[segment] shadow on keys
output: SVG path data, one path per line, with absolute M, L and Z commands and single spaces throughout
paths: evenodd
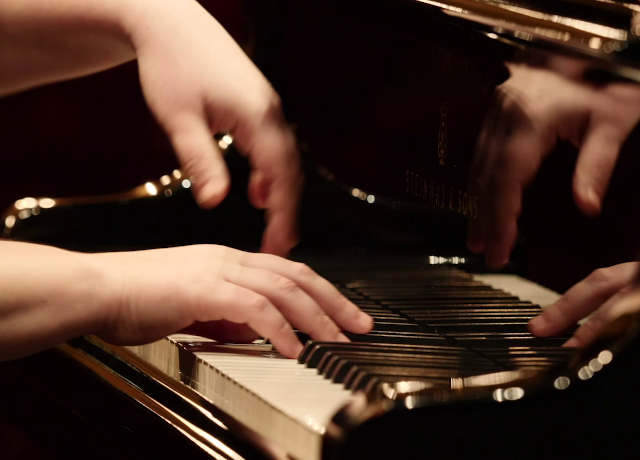
M 281 93 L 287 116 L 296 125 L 307 174 L 301 221 L 303 243 L 292 256 L 310 265 L 376 320 L 374 330 L 347 343 L 315 342 L 300 334 L 306 345 L 298 360 L 285 360 L 267 343 L 225 344 L 182 333 L 138 347 L 115 347 L 95 337 L 78 338 L 45 353 L 0 365 L 0 440 L 9 447 L 9 458 L 157 458 L 286 459 L 423 458 L 428 455 L 456 458 L 496 458 L 585 457 L 621 455 L 635 446 L 637 426 L 632 416 L 640 405 L 638 320 L 634 300 L 589 346 L 580 349 L 563 346 L 580 325 L 575 324 L 554 337 L 534 337 L 527 323 L 560 298 L 559 294 L 596 267 L 633 260 L 638 240 L 637 203 L 621 202 L 636 190 L 637 159 L 629 153 L 637 141 L 634 82 L 640 81 L 629 5 L 614 3 L 448 1 L 444 2 L 284 0 L 254 3 L 255 60 Z M 121 194 L 78 198 L 37 197 L 20 199 L 2 215 L 2 237 L 85 251 L 129 250 L 199 243 L 224 244 L 248 250 L 258 249 L 264 219 L 245 199 L 248 169 L 245 159 L 234 150 L 232 135 L 217 136 L 233 178 L 231 195 L 214 211 L 200 211 L 189 192 L 190 181 L 178 170 Z M 602 125 L 615 134 L 622 154 L 607 163 L 614 169 L 604 202 L 595 205 L 579 180 L 571 181 L 577 157 L 591 144 L 589 133 Z M 491 266 L 505 268 L 499 273 L 485 270 L 484 257 Z M 471 225 L 469 244 L 479 255 L 467 250 L 467 224 Z M 595 241 L 591 255 L 583 250 L 588 241 Z

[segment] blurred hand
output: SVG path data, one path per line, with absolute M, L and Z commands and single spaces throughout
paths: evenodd
M 496 103 L 486 122 L 480 137 L 472 171 L 472 193 L 477 194 L 479 205 L 478 219 L 470 221 L 467 244 L 473 252 L 485 252 L 486 262 L 492 268 L 500 268 L 506 264 L 515 243 L 523 191 L 534 179 L 543 161 L 560 139 L 572 142 L 580 151 L 573 178 L 573 195 L 578 208 L 589 217 L 598 215 L 622 145 L 640 118 L 640 88 L 633 84 L 613 83 L 599 88 L 570 79 L 579 70 L 574 65 L 568 75 L 561 75 L 556 72 L 517 65 L 508 65 L 512 76 L 497 89 Z
M 556 335 L 573 325 L 578 321 L 592 314 L 565 345 L 572 347 L 585 347 L 594 341 L 603 331 L 608 324 L 626 314 L 640 311 L 640 287 L 636 284 L 640 263 L 632 262 L 601 269 L 595 271 L 588 277 L 574 286 L 561 298 L 553 305 L 549 307 L 540 315 L 530 321 L 529 328 L 534 335 L 541 337 L 547 337 Z
M 374 320 L 339 293 L 336 288 L 305 265 L 266 254 L 252 254 L 220 246 L 190 246 L 177 248 L 123 253 L 96 254 L 88 256 L 98 260 L 106 279 L 104 286 L 108 291 L 104 296 L 108 305 L 101 309 L 106 315 L 97 334 L 108 342 L 127 345 L 148 343 L 182 330 L 222 341 L 248 341 L 260 336 L 268 338 L 283 355 L 292 358 L 296 357 L 303 348 L 293 331 L 293 326 L 320 341 L 348 341 L 340 329 L 356 333 L 368 333 L 372 328 Z
M 140 15 L 132 18 L 127 27 L 138 58 L 141 83 L 148 105 L 169 136 L 183 169 L 193 180 L 193 190 L 201 207 L 210 208 L 220 203 L 228 193 L 230 181 L 225 163 L 212 134 L 229 131 L 234 137 L 234 142 L 248 158 L 253 171 L 250 178 L 249 199 L 255 207 L 267 210 L 268 223 L 263 240 L 262 251 L 284 256 L 298 241 L 296 224 L 300 193 L 303 182 L 295 139 L 282 114 L 279 97 L 265 78 L 222 26 L 194 0 L 179 1 L 156 1 Z

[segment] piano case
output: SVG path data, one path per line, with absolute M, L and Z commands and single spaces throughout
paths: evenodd
M 472 284 L 483 278 L 463 274 L 481 271 L 478 261 L 464 249 L 466 220 L 475 216 L 478 202 L 465 188 L 473 146 L 496 85 L 506 78 L 502 62 L 513 59 L 545 60 L 546 52 L 588 58 L 616 78 L 637 79 L 634 39 L 627 30 L 633 6 L 618 2 L 566 1 L 561 2 L 450 0 L 439 2 L 409 0 L 255 2 L 255 59 L 282 95 L 288 118 L 296 124 L 308 175 L 301 223 L 305 244 L 294 256 L 306 260 L 382 318 L 397 315 L 387 297 L 378 298 L 361 287 L 350 287 L 364 268 L 354 264 L 352 277 L 323 267 L 352 260 L 374 260 L 379 270 L 365 273 L 388 289 L 402 285 L 403 269 L 411 280 L 429 270 L 451 270 Z M 635 362 L 638 356 L 635 320 L 626 318 L 631 327 L 620 336 L 543 365 L 502 364 L 492 358 L 493 371 L 462 375 L 453 369 L 447 388 L 426 379 L 384 381 L 373 371 L 369 387 L 360 389 L 326 424 L 311 429 L 321 445 L 296 455 L 260 432 L 270 428 L 253 420 L 246 424 L 214 404 L 185 368 L 173 377 L 157 368 L 144 350 L 115 348 L 92 337 L 80 338 L 36 356 L 0 364 L 0 440 L 4 458 L 169 458 L 184 454 L 194 458 L 252 459 L 277 458 L 317 459 L 460 457 L 516 458 L 621 455 L 635 448 L 634 410 L 640 406 L 635 388 L 640 380 Z M 245 198 L 247 165 L 231 148 L 226 158 L 234 178 L 232 194 L 216 211 L 199 211 L 179 171 L 127 193 L 90 199 L 21 199 L 2 216 L 4 237 L 85 251 L 126 250 L 196 243 L 226 244 L 250 250 L 258 246 L 263 214 L 250 208 Z M 423 344 L 444 339 L 444 348 L 460 346 L 484 363 L 488 352 L 464 342 L 462 332 L 400 312 L 402 326 L 415 331 L 398 337 L 393 327 L 377 330 L 374 339 L 354 337 L 355 343 Z M 625 246 L 615 257 L 631 258 L 632 246 L 611 225 L 584 230 L 584 234 L 608 236 Z M 173 339 L 160 345 L 196 346 L 196 339 Z M 530 229 L 527 242 L 537 248 L 547 241 Z M 629 193 L 630 185 L 624 182 L 614 197 Z M 599 48 L 588 47 L 593 37 L 601 39 Z M 317 259 L 331 247 L 332 259 Z M 520 332 L 508 332 L 509 338 L 524 339 Z M 584 23 L 596 24 L 600 29 L 585 29 Z

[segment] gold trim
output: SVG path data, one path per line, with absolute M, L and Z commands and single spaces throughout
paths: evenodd
M 140 388 L 134 385 L 99 360 L 65 343 L 56 348 L 76 361 L 107 383 L 128 396 L 164 420 L 192 441 L 215 459 L 240 460 L 244 458 L 231 450 L 210 434 L 196 424 L 179 415 L 148 395 Z M 170 392 L 179 397 L 221 428 L 227 430 L 255 447 L 270 460 L 290 460 L 283 451 L 254 432 L 225 414 L 205 400 L 193 389 L 176 381 L 124 348 L 111 345 L 95 337 L 91 336 L 84 339 L 99 347 L 164 387 Z
M 193 183 L 193 178 L 185 176 L 179 168 L 168 174 L 163 176 L 156 181 L 149 181 L 128 191 L 113 194 L 60 198 L 42 197 L 38 198 L 28 197 L 18 200 L 0 215 L 0 238 L 9 238 L 15 225 L 20 221 L 24 220 L 53 208 L 70 206 L 89 205 L 109 203 L 126 202 L 145 198 L 164 197 L 168 198 L 178 191 L 190 188 Z M 214 137 L 223 156 L 227 155 L 233 143 L 233 137 L 229 134 L 220 133 Z

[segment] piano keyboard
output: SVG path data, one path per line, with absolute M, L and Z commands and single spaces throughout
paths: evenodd
M 565 359 L 573 350 L 560 347 L 567 338 L 536 339 L 525 330 L 527 321 L 558 299 L 560 295 L 514 275 L 471 275 L 451 266 L 426 266 L 420 263 L 398 266 L 386 260 L 381 263 L 319 263 L 310 265 L 334 283 L 350 299 L 374 317 L 376 324 L 372 332 L 364 336 L 349 335 L 351 343 L 323 343 L 308 341 L 298 361 L 285 359 L 267 344 L 225 345 L 190 335 L 174 335 L 153 344 L 129 348 L 140 358 L 193 388 L 205 398 L 230 416 L 281 448 L 292 457 L 301 460 L 320 459 L 323 436 L 332 417 L 349 402 L 365 393 L 371 399 L 377 398 L 390 388 L 410 382 L 451 388 L 455 379 L 525 367 L 542 369 Z

